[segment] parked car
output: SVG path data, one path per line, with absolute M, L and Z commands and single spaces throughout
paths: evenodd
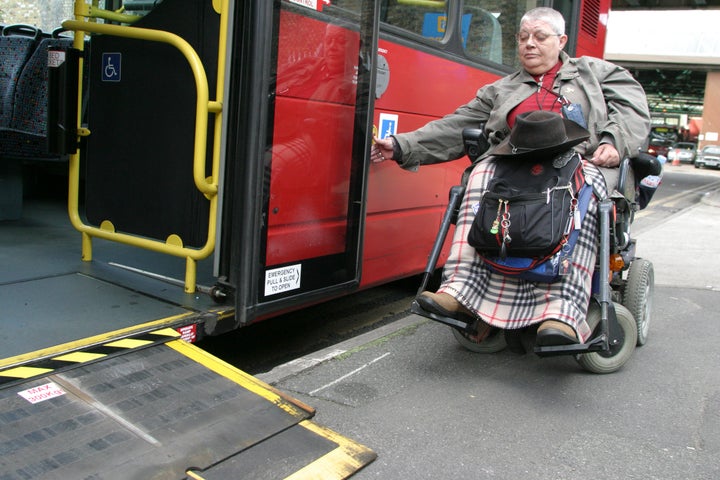
M 668 152 L 672 142 L 666 140 L 656 139 L 654 138 L 650 140 L 647 152 L 657 157 L 662 155 L 667 158 Z
M 699 152 L 697 154 L 694 166 L 695 168 L 706 167 L 720 168 L 720 146 L 716 145 L 707 145 Z
M 696 157 L 697 149 L 696 145 L 694 143 L 686 142 L 677 142 L 672 145 L 668 151 L 667 156 L 668 161 L 672 161 L 676 159 L 684 163 L 694 163 Z

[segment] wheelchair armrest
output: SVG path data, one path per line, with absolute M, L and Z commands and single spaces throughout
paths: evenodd
M 465 151 L 472 163 L 475 163 L 478 158 L 485 152 L 487 151 L 490 145 L 484 133 L 484 124 L 480 124 L 480 128 L 466 128 L 462 130 L 463 143 Z
M 662 164 L 656 157 L 648 153 L 641 152 L 636 156 L 631 158 L 630 161 L 633 169 L 636 175 L 636 178 L 641 179 L 651 175 L 658 176 L 662 171 Z
M 635 185 L 628 185 L 628 182 L 632 182 L 639 181 L 648 176 L 653 175 L 658 176 L 662 171 L 662 165 L 658 159 L 654 156 L 644 152 L 639 152 L 635 157 L 623 159 L 620 163 L 617 190 L 621 192 L 627 196 L 627 193 L 635 189 Z
M 626 184 L 629 180 L 629 178 L 633 178 L 630 171 L 631 165 L 631 159 L 626 158 L 621 161 L 619 168 L 619 172 L 616 190 L 623 193 L 626 192 Z M 634 188 L 634 184 L 632 187 Z

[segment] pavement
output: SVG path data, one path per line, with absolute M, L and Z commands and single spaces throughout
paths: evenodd
M 720 290 L 720 263 L 709 261 L 720 257 L 720 190 L 704 193 L 701 202 L 677 215 L 673 215 L 650 230 L 637 235 L 637 256 L 649 259 L 653 262 L 655 269 L 655 285 L 669 285 L 696 288 L 705 288 L 717 291 Z
M 317 409 L 317 421 L 375 450 L 379 458 L 352 478 L 357 479 L 581 479 L 622 480 L 633 479 L 712 480 L 720 478 L 720 364 L 720 314 L 718 310 L 720 283 L 720 192 L 710 192 L 699 203 L 637 233 L 638 255 L 653 262 L 656 277 L 649 339 L 619 371 L 603 376 L 583 371 L 572 357 L 539 358 L 533 354 L 518 355 L 505 351 L 491 355 L 468 352 L 457 343 L 448 327 L 411 314 L 382 328 L 257 376 Z

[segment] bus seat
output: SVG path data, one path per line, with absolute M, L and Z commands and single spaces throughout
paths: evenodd
M 71 48 L 72 44 L 72 38 L 44 38 L 40 42 L 20 74 L 15 93 L 13 114 L 10 125 L 9 147 L 13 153 L 23 158 L 50 160 L 57 160 L 59 156 L 48 153 L 47 148 L 48 59 L 48 49 L 55 47 Z
M 35 48 L 42 31 L 31 26 L 18 24 L 5 26 L 0 37 L 0 129 L 10 128 L 17 83 L 24 67 Z
M 0 37 L 0 220 L 13 220 L 21 217 L 22 201 L 22 177 L 20 160 L 11 155 L 9 138 L 13 113 L 17 83 L 23 69 L 35 48 L 42 31 L 31 26 L 18 24 L 3 27 Z

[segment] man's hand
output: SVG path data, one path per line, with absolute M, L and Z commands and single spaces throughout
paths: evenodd
M 620 157 L 619 153 L 615 147 L 608 143 L 600 144 L 593 154 L 589 161 L 595 165 L 601 167 L 605 167 L 607 168 L 620 166 Z
M 379 163 L 384 161 L 388 159 L 392 159 L 393 155 L 393 140 L 389 137 L 385 139 L 380 139 L 376 137 L 373 137 L 374 143 L 371 150 L 371 160 L 375 163 Z

